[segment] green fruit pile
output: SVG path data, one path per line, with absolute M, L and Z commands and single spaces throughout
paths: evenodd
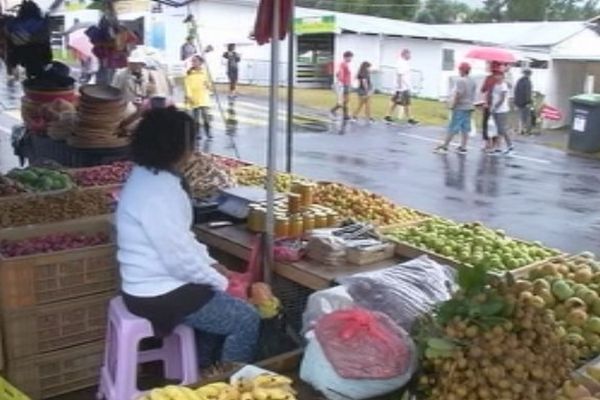
M 265 168 L 258 166 L 248 166 L 239 168 L 233 170 L 233 175 L 240 186 L 257 186 L 266 187 L 267 170 Z M 282 193 L 289 192 L 291 189 L 293 181 L 307 181 L 306 179 L 293 174 L 281 173 L 278 172 L 275 177 L 275 190 Z
M 60 171 L 45 168 L 33 167 L 29 167 L 24 169 L 14 169 L 8 173 L 8 177 L 18 182 L 30 190 L 36 192 L 43 192 L 68 189 L 74 187 L 75 185 L 69 175 Z
M 516 240 L 509 237 L 502 231 L 489 229 L 478 223 L 464 224 L 459 224 L 446 220 L 436 218 L 411 227 L 401 228 L 387 232 L 386 236 L 393 240 L 397 240 L 450 259 L 462 265 L 471 266 L 478 266 L 491 271 L 501 271 L 512 270 L 544 260 L 558 254 L 558 251 L 547 248 L 538 243 L 529 243 Z
M 583 358 L 587 359 L 600 353 L 600 264 L 590 252 L 578 256 L 570 257 L 558 257 L 529 272 L 528 281 L 518 281 L 524 290 L 524 296 L 530 296 L 538 302 L 543 303 L 546 308 L 551 311 L 559 322 L 561 330 L 567 341 L 577 346 L 580 350 Z

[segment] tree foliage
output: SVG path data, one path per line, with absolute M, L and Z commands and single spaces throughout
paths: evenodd
M 413 20 L 424 23 L 490 22 L 527 21 L 537 21 L 550 20 L 554 21 L 571 20 L 585 20 L 600 15 L 600 0 L 484 0 L 481 8 L 471 8 L 460 0 L 296 0 L 298 6 L 326 9 L 336 11 L 370 15 L 403 20 Z

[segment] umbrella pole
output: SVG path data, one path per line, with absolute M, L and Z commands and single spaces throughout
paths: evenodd
M 295 35 L 294 27 L 295 13 L 295 0 L 289 0 L 291 5 L 291 9 L 289 22 L 288 43 L 288 76 L 287 99 L 287 119 L 286 142 L 286 172 L 292 173 L 293 141 L 293 125 L 294 109 L 293 105 L 294 97 L 294 87 L 295 65 L 294 55 Z
M 272 273 L 274 265 L 274 256 L 273 252 L 274 244 L 274 224 L 275 174 L 277 164 L 276 160 L 277 152 L 277 130 L 279 98 L 278 88 L 279 82 L 279 63 L 280 43 L 279 38 L 280 22 L 280 0 L 273 0 L 273 12 L 271 50 L 271 60 L 270 83 L 268 143 L 267 160 L 267 204 L 265 248 L 266 264 L 264 274 L 265 282 L 270 283 L 272 279 Z

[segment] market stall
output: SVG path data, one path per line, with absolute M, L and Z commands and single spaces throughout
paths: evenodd
M 275 257 L 272 286 L 290 327 L 297 333 L 313 330 L 325 316 L 347 310 L 348 305 L 385 314 L 405 330 L 423 353 L 417 356 L 425 368 L 419 384 L 382 386 L 395 393 L 399 387 L 443 399 L 461 395 L 465 387 L 456 385 L 444 366 L 456 364 L 465 378 L 474 372 L 461 366 L 476 365 L 466 350 L 457 355 L 467 339 L 481 342 L 482 351 L 490 351 L 489 360 L 480 362 L 508 366 L 487 341 L 495 338 L 477 335 L 489 323 L 493 333 L 495 319 L 500 317 L 499 303 L 484 301 L 482 311 L 464 311 L 457 303 L 465 290 L 481 299 L 497 299 L 498 285 L 514 285 L 515 298 L 531 321 L 515 316 L 510 329 L 521 324 L 523 330 L 542 318 L 545 330 L 552 328 L 556 335 L 538 338 L 556 346 L 556 354 L 544 356 L 532 347 L 533 333 L 515 333 L 515 351 L 527 352 L 528 347 L 544 361 L 564 365 L 563 369 L 513 377 L 517 385 L 540 387 L 539 394 L 555 390 L 584 392 L 578 384 L 570 383 L 561 390 L 559 382 L 600 352 L 598 320 L 599 287 L 597 281 L 600 265 L 590 253 L 571 257 L 541 244 L 512 238 L 506 232 L 491 230 L 479 224 L 460 224 L 396 205 L 375 194 L 334 182 L 313 182 L 309 178 L 278 173 L 276 178 L 275 227 Z M 96 384 L 103 351 L 106 310 L 118 284 L 109 216 L 118 198 L 118 189 L 128 177 L 131 164 L 121 163 L 90 168 L 74 169 L 36 167 L 12 171 L 1 178 L 0 205 L 6 211 L 0 220 L 0 266 L 4 376 L 32 399 L 51 397 Z M 266 176 L 264 168 L 217 155 L 197 153 L 186 170 L 198 213 L 197 237 L 210 248 L 239 261 L 234 267 L 243 269 L 252 258 L 256 237 L 265 229 L 263 200 L 244 203 L 246 215 L 226 201 L 240 189 L 258 191 Z M 285 372 L 294 382 L 284 379 L 272 387 L 263 383 L 247 383 L 246 389 L 272 390 L 288 399 L 300 388 L 299 399 L 307 389 L 305 381 L 324 391 L 309 368 L 317 351 L 309 338 L 304 360 Z M 449 287 L 433 271 L 460 271 Z M 584 367 L 577 374 L 584 375 L 589 389 L 593 391 L 595 368 Z M 493 395 L 507 389 L 483 383 L 473 389 Z M 201 382 L 191 388 L 205 387 L 198 393 L 233 390 L 223 384 L 207 387 Z M 449 308 L 448 314 L 435 313 L 430 299 Z M 59 380 L 50 381 L 48 366 L 58 363 L 65 367 L 51 373 Z M 490 276 L 501 277 L 512 271 L 505 284 L 486 280 Z M 417 285 L 414 289 L 394 291 L 410 282 Z M 477 289 L 463 287 L 467 282 L 479 282 Z M 170 388 L 171 396 L 189 390 Z M 419 268 L 435 268 L 422 277 Z M 555 382 L 545 386 L 538 382 L 547 378 Z M 465 323 L 451 324 L 456 318 L 466 318 Z M 428 322 L 415 331 L 421 317 Z M 428 256 L 427 267 L 422 266 L 421 256 Z M 504 321 L 503 335 L 512 335 Z M 534 310 L 548 309 L 541 318 Z M 462 287 L 456 296 L 452 284 Z M 214 204 L 209 212 L 205 204 Z

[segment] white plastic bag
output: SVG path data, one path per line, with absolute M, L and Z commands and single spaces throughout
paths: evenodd
M 310 295 L 303 316 L 303 332 L 307 332 L 313 328 L 315 323 L 320 317 L 338 310 L 353 308 L 354 302 L 344 286 L 340 285 L 334 287 L 316 292 Z
M 488 138 L 492 139 L 498 136 L 497 129 L 494 119 L 493 115 L 492 114 L 488 120 L 487 126 L 488 130 Z
M 405 374 L 395 378 L 382 380 L 370 379 L 344 379 L 337 374 L 334 368 L 325 355 L 321 346 L 313 333 L 307 335 L 308 342 L 300 368 L 300 378 L 304 381 L 308 383 L 325 396 L 329 400 L 356 400 L 367 399 L 387 394 L 402 388 L 411 378 L 416 368 L 417 364 L 416 348 L 411 341 L 411 345 L 413 349 L 409 369 Z
M 472 116 L 471 121 L 471 129 L 469 133 L 469 137 L 473 138 L 477 136 L 477 129 L 475 117 L 474 119 Z

